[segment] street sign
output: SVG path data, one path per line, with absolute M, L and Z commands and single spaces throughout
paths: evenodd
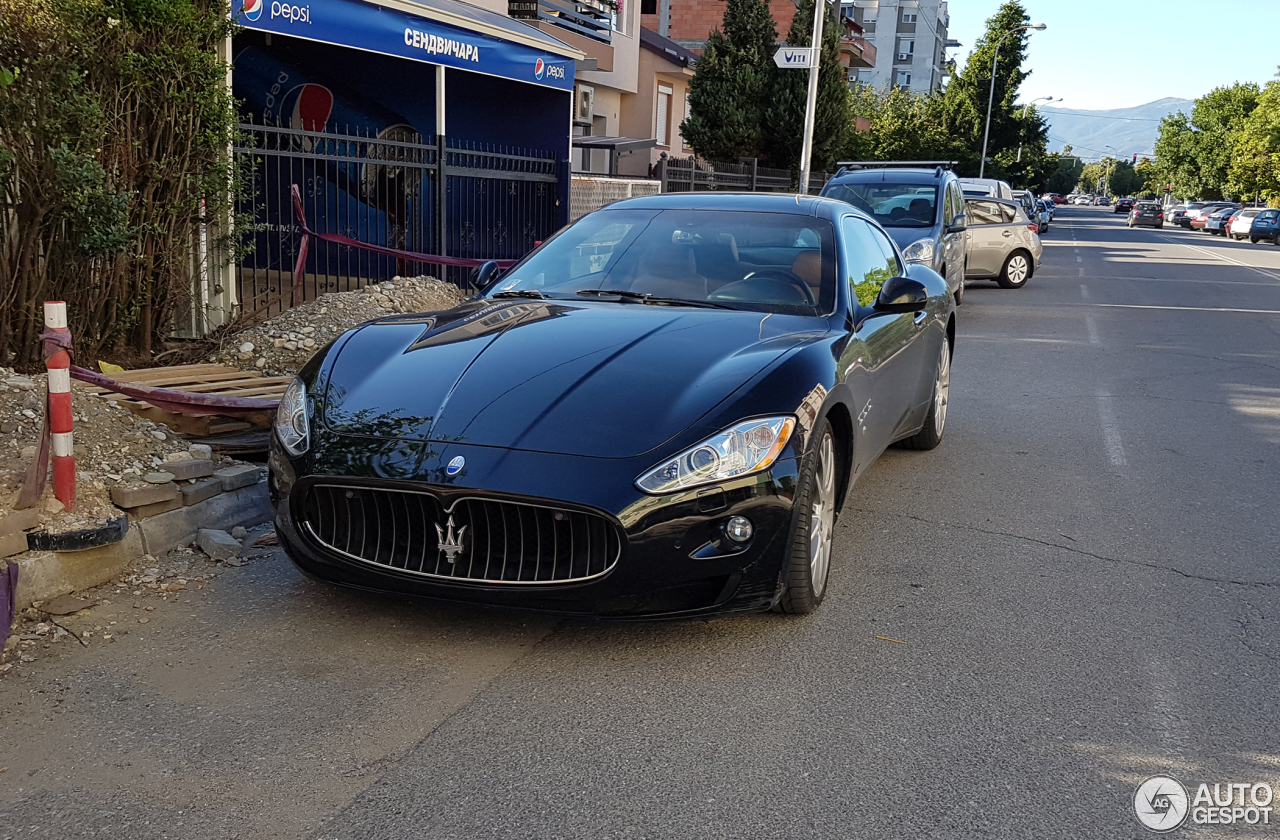
M 780 47 L 774 55 L 774 62 L 780 69 L 810 69 L 813 65 L 813 48 Z

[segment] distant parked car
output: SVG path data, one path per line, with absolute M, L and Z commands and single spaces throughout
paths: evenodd
M 1244 211 L 1239 208 L 1227 207 L 1215 211 L 1205 217 L 1205 231 L 1214 235 L 1225 235 L 1228 228 L 1235 216 Z
M 1184 227 L 1189 227 L 1189 220 L 1185 218 L 1187 214 L 1193 210 L 1204 206 L 1203 203 L 1195 202 L 1184 202 L 1183 204 L 1171 206 L 1166 212 L 1166 217 L 1169 223 Z
M 1154 227 L 1162 230 L 1164 222 L 1164 213 L 1161 205 L 1156 202 L 1137 202 L 1131 210 L 1128 219 L 1128 227 L 1132 228 L 1141 225 Z
M 960 178 L 960 185 L 966 196 L 987 196 L 1009 200 L 1013 199 L 1013 191 L 1008 182 L 997 179 L 985 178 Z
M 1055 205 L 1060 204 L 1066 203 L 1067 199 L 1061 195 L 1056 193 L 1051 193 L 1046 195 L 1046 199 L 1047 198 L 1052 201 Z
M 1109 206 L 1111 202 L 1110 198 L 1106 196 L 1098 196 L 1093 199 L 1093 206 Z
M 1115 201 L 1113 213 L 1127 213 L 1132 210 L 1135 204 L 1135 200 L 1128 198 L 1122 198 Z
M 1002 288 L 1011 289 L 1021 288 L 1033 275 L 1041 260 L 1043 248 L 1037 230 L 1038 224 L 1030 220 L 1018 202 L 989 198 L 968 198 L 965 202 L 966 207 L 969 260 L 965 272 L 966 279 L 994 279 Z
M 1262 210 L 1254 217 L 1248 234 L 1251 242 L 1256 243 L 1261 240 L 1268 239 L 1274 244 L 1280 244 L 1278 237 L 1280 233 L 1280 210 L 1269 208 Z
M 1040 198 L 1040 206 L 1048 213 L 1050 221 L 1056 217 L 1056 206 L 1052 200 L 1048 198 Z
M 1241 210 L 1234 215 L 1224 229 L 1224 233 L 1229 239 L 1236 240 L 1249 238 L 1252 224 L 1256 218 L 1263 210 L 1256 208 L 1247 208 Z
M 1188 229 L 1204 230 L 1209 215 L 1224 208 L 1228 208 L 1235 209 L 1236 205 L 1228 202 L 1212 202 L 1206 203 L 1201 207 L 1190 211 L 1186 214 L 1187 225 Z

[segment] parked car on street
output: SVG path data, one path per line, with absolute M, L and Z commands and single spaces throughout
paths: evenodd
M 1005 199 L 1013 199 L 1013 191 L 1008 182 L 999 179 L 983 178 L 961 178 L 960 183 L 965 196 L 990 196 Z
M 1041 198 L 1040 201 L 1041 208 L 1047 212 L 1049 220 L 1052 221 L 1056 215 L 1056 206 L 1051 199 Z
M 1151 201 L 1140 201 L 1135 204 L 1130 212 L 1128 220 L 1128 227 L 1132 228 L 1139 225 L 1150 226 L 1161 229 L 1164 223 L 1164 213 L 1159 203 Z
M 1248 234 L 1251 242 L 1256 243 L 1261 240 L 1270 240 L 1273 245 L 1280 244 L 1278 237 L 1280 233 L 1280 210 L 1272 208 L 1261 209 L 1253 219 Z
M 1089 195 L 1076 195 L 1072 203 L 1081 206 L 1087 206 L 1092 204 L 1095 196 Z
M 1250 237 L 1251 224 L 1255 218 L 1262 210 L 1258 208 L 1244 208 L 1233 214 L 1223 229 L 1223 234 L 1233 241 Z
M 867 165 L 852 164 L 837 172 L 823 187 L 820 195 L 843 201 L 867 214 L 888 231 L 908 261 L 928 266 L 945 278 L 960 304 L 963 296 L 964 267 L 967 253 L 967 241 L 965 236 L 964 201 L 959 179 L 950 168 L 935 166 L 878 168 Z
M 863 471 L 889 444 L 932 450 L 945 433 L 955 321 L 954 296 L 934 269 L 907 261 L 881 224 L 842 201 L 811 196 L 699 193 L 658 195 L 619 201 L 576 220 L 503 274 L 492 261 L 472 271 L 478 295 L 446 312 L 394 315 L 349 330 L 311 360 L 286 390 L 273 426 L 269 485 L 280 542 L 293 562 L 312 577 L 358 589 L 601 617 L 680 616 L 733 611 L 811 612 L 824 600 L 838 512 Z
M 1031 190 L 1013 190 L 1013 200 L 1021 203 L 1027 216 L 1039 225 L 1039 232 L 1046 232 L 1047 228 L 1047 221 L 1041 224 L 1040 215 L 1040 210 L 1037 196 Z
M 1111 203 L 1111 199 L 1106 196 L 1096 196 L 1092 202 L 1094 206 L 1109 206 Z
M 1029 219 L 1019 203 L 995 199 L 970 198 L 965 201 L 967 211 L 969 244 L 969 260 L 965 275 L 967 279 L 995 279 L 1002 288 L 1013 289 L 1023 287 L 1038 268 L 1041 260 L 1043 248 L 1037 229 L 1037 224 Z
M 1204 230 L 1208 233 L 1215 235 L 1226 235 L 1227 228 L 1234 217 L 1244 211 L 1240 208 L 1228 206 L 1217 210 L 1205 216 Z
M 1202 207 L 1204 203 L 1196 202 L 1186 202 L 1179 205 L 1174 205 L 1167 209 L 1166 214 L 1166 218 L 1169 223 L 1184 227 L 1189 227 L 1189 221 L 1185 219 L 1187 213 L 1193 210 Z
M 1114 208 L 1113 213 L 1127 213 L 1132 210 L 1135 204 L 1135 200 L 1128 198 L 1122 198 L 1117 200 L 1113 206 Z
M 1179 225 L 1188 229 L 1194 229 L 1203 230 L 1206 216 L 1224 207 L 1234 207 L 1234 203 L 1226 202 L 1205 202 L 1189 208 L 1179 221 Z

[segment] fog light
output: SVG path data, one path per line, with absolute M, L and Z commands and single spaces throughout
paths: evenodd
M 725 526 L 725 532 L 728 537 L 735 542 L 740 543 L 744 543 L 750 539 L 753 533 L 753 527 L 751 522 L 747 518 L 740 516 L 734 516 L 728 520 Z

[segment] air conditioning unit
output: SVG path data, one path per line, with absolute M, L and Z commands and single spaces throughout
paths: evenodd
M 897 54 L 897 61 L 908 61 L 912 59 L 912 54 L 906 53 L 901 53 Z
M 594 88 L 586 85 L 577 85 L 575 92 L 574 121 L 590 124 L 594 117 Z

